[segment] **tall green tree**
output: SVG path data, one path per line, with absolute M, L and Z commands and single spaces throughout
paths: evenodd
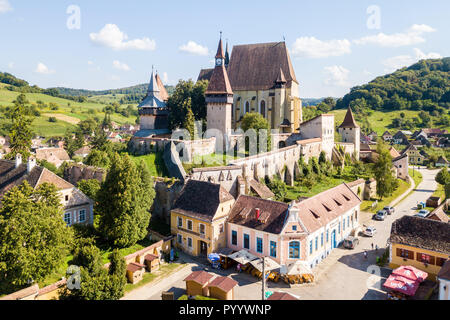
M 271 151 L 271 135 L 270 126 L 267 120 L 259 113 L 251 112 L 253 113 L 246 113 L 243 118 L 242 120 L 241 127 L 244 132 L 250 129 L 254 129 L 256 132 L 258 136 L 258 145 L 260 151 L 261 149 L 261 142 L 263 141 L 259 141 L 259 136 L 260 130 L 266 130 L 267 134 L 267 151 Z
M 40 281 L 57 269 L 63 262 L 73 241 L 73 231 L 66 226 L 63 220 L 63 212 L 57 190 L 54 185 L 45 183 L 34 190 L 26 181 L 21 185 L 13 188 L 4 195 L 0 212 L 0 286 L 5 290 L 16 289 L 27 285 L 32 282 Z
M 194 132 L 195 120 L 193 112 L 190 106 L 191 104 L 191 98 L 190 98 L 186 101 L 185 102 L 185 107 L 187 111 L 186 117 L 183 124 L 183 128 L 189 131 L 189 133 L 191 137 L 191 139 L 195 139 Z
M 9 113 L 9 117 L 11 121 L 9 128 L 10 145 L 11 151 L 7 156 L 10 160 L 11 159 L 15 158 L 16 154 L 20 153 L 25 159 L 29 157 L 32 141 L 33 134 L 31 129 L 31 125 L 34 119 L 30 115 L 28 111 L 29 107 L 29 103 L 24 94 L 21 94 L 13 101 L 14 105 Z
M 389 197 L 398 186 L 398 180 L 394 177 L 392 169 L 392 157 L 386 144 L 380 141 L 379 141 L 377 145 L 377 152 L 379 156 L 375 163 L 374 168 L 374 173 L 377 184 L 376 191 L 381 200 L 385 197 Z
M 109 170 L 98 194 L 98 202 L 95 210 L 100 214 L 100 220 L 99 227 L 101 232 L 106 240 L 116 247 L 124 247 L 133 245 L 138 241 L 143 239 L 147 234 L 147 230 L 151 215 L 149 211 L 153 202 L 155 193 L 148 169 L 144 163 L 136 166 L 127 154 L 121 156 L 117 153 L 112 156 Z

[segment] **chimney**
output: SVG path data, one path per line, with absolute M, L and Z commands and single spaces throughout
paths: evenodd
M 30 173 L 36 165 L 36 159 L 32 156 L 31 155 L 28 159 L 27 168 L 27 172 Z
M 18 168 L 22 163 L 22 155 L 18 153 L 17 155 L 16 153 L 15 160 L 15 168 Z
M 258 208 L 255 209 L 256 213 L 256 220 L 259 220 L 260 216 L 260 209 Z

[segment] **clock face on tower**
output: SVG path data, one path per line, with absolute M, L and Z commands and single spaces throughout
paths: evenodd
M 217 58 L 216 60 L 216 64 L 217 66 L 221 66 L 222 64 L 222 59 L 221 58 Z

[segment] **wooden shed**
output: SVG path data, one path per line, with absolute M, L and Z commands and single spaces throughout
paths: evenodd
M 239 283 L 234 280 L 228 277 L 220 276 L 216 278 L 208 285 L 209 289 L 209 296 L 220 300 L 234 300 L 234 287 Z
M 441 203 L 441 199 L 440 197 L 430 196 L 426 201 L 426 206 L 429 207 L 438 208 Z
M 132 262 L 127 265 L 127 278 L 129 282 L 133 284 L 137 283 L 142 280 L 143 276 L 145 272 L 145 266 L 138 263 Z
M 186 282 L 186 294 L 189 296 L 195 296 L 197 295 L 208 296 L 208 285 L 210 281 L 213 276 L 207 272 L 203 271 L 195 271 L 183 280 Z
M 147 265 L 147 269 L 149 272 L 153 272 L 159 269 L 160 261 L 158 256 L 153 254 L 149 254 L 144 257 L 144 260 L 146 267 Z

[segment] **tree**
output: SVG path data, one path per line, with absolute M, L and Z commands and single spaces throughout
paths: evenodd
M 286 196 L 287 192 L 287 187 L 285 183 L 280 179 L 276 177 L 273 177 L 273 178 L 268 184 L 269 189 L 273 192 L 277 201 L 283 201 Z
M 10 111 L 8 115 L 11 120 L 11 125 L 9 129 L 10 142 L 10 146 L 11 152 L 6 156 L 10 159 L 14 159 L 16 155 L 20 153 L 24 159 L 29 158 L 32 141 L 32 135 L 31 125 L 34 119 L 28 115 L 27 109 L 29 103 L 24 94 L 20 94 L 14 102 L 13 100 L 14 105 Z
M 84 160 L 84 164 L 103 168 L 107 168 L 109 165 L 110 160 L 107 152 L 99 150 L 92 150 L 89 154 Z
M 378 158 L 376 162 L 375 161 L 374 172 L 375 178 L 377 182 L 377 194 L 381 200 L 385 197 L 389 197 L 398 186 L 398 182 L 394 176 L 392 170 L 392 156 L 391 156 L 387 146 L 383 141 L 379 141 L 377 148 Z
M 97 194 L 100 189 L 100 183 L 98 180 L 94 179 L 91 179 L 87 180 L 80 180 L 77 184 L 78 189 L 91 199 L 95 201 L 97 201 Z
M 68 129 L 64 137 L 64 147 L 71 158 L 73 156 L 74 152 L 83 147 L 84 143 L 84 135 L 81 130 L 78 129 L 74 132 Z
M 438 173 L 435 178 L 435 181 L 438 183 L 442 185 L 446 185 L 450 183 L 450 174 L 447 168 L 442 168 Z
M 98 193 L 98 202 L 96 206 L 96 210 L 100 215 L 100 219 L 99 228 L 105 239 L 114 246 L 119 247 L 124 247 L 133 245 L 138 241 L 143 239 L 147 234 L 147 230 L 150 219 L 150 210 L 155 194 L 152 181 L 145 163 L 141 163 L 137 167 L 128 155 L 121 156 L 115 152 L 111 159 L 111 164 L 105 179 Z
M 192 140 L 196 137 L 194 137 L 194 132 L 195 120 L 193 112 L 191 108 L 191 98 L 188 98 L 184 103 L 183 108 L 185 108 L 187 110 L 185 119 L 183 123 L 183 128 L 187 130 L 188 130 Z
M 197 81 L 194 86 L 191 95 L 192 105 L 192 109 L 194 116 L 196 120 L 201 120 L 206 119 L 207 113 L 207 108 L 205 98 L 205 93 L 207 89 L 209 82 L 208 80 L 200 80 L 202 81 Z
M 259 113 L 251 112 L 253 113 L 246 113 L 242 119 L 241 127 L 244 132 L 251 129 L 255 130 L 257 134 L 258 138 L 258 148 L 260 152 L 263 149 L 261 145 L 260 137 L 259 136 L 260 130 L 266 130 L 267 136 L 267 151 L 271 151 L 271 143 L 270 126 L 267 120 Z
M 31 282 L 41 281 L 63 263 L 73 239 L 72 229 L 67 227 L 62 219 L 63 213 L 57 189 L 54 185 L 45 183 L 34 189 L 26 181 L 21 185 L 13 188 L 5 194 L 0 211 L 0 286 L 5 290 L 17 289 L 27 285 Z

